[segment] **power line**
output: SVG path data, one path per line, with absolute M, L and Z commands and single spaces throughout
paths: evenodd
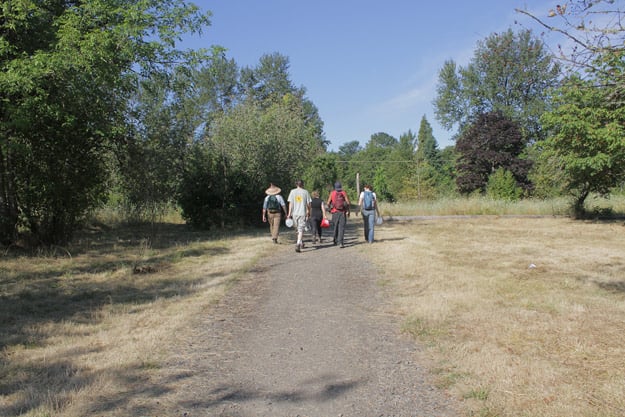
M 355 160 L 357 161 L 351 160 L 340 160 L 336 162 L 349 163 L 406 163 L 417 162 L 413 160 L 399 160 L 395 161 L 389 160 L 369 160 L 363 161 Z

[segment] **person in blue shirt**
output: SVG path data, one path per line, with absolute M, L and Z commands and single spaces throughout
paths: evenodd
M 377 203 L 377 196 L 373 191 L 371 185 L 367 184 L 364 188 L 360 195 L 358 204 L 360 208 L 364 224 L 364 234 L 365 240 L 369 243 L 373 243 L 374 239 L 374 228 L 376 221 L 376 214 L 379 218 L 379 211 Z

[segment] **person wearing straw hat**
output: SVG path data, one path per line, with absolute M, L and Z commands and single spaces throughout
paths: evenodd
M 282 213 L 287 214 L 285 201 L 281 195 L 281 189 L 272 183 L 271 183 L 269 188 L 265 191 L 266 195 L 263 203 L 262 216 L 262 222 L 269 222 L 271 236 L 273 243 L 277 244 Z
M 303 188 L 304 184 L 302 180 L 298 180 L 296 183 L 296 188 L 291 190 L 287 199 L 289 206 L 287 217 L 288 219 L 292 218 L 297 229 L 297 235 L 296 252 L 301 252 L 301 249 L 304 247 L 303 236 L 305 226 L 310 216 L 311 202 L 311 198 L 309 192 Z

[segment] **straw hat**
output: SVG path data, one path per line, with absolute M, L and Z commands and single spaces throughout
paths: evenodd
M 276 195 L 281 193 L 281 189 L 273 184 L 271 184 L 271 186 L 264 192 L 268 195 Z

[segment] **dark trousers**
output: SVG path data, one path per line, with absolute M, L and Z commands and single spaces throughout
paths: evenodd
M 336 212 L 332 214 L 332 220 L 334 224 L 334 229 L 333 233 L 334 243 L 343 245 L 344 241 L 344 235 L 346 223 L 346 212 Z
M 320 240 L 322 235 L 322 230 L 321 225 L 322 217 L 316 218 L 318 217 L 311 217 L 310 219 L 311 233 L 314 240 L 317 236 Z

